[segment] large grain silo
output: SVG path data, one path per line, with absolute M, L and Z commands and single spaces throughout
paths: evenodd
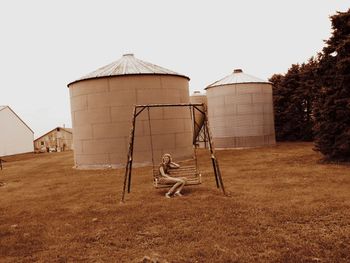
M 220 148 L 229 148 L 252 147 L 275 144 L 274 116 L 273 113 L 272 87 L 271 83 L 246 74 L 240 69 L 235 69 L 233 73 L 210 85 L 206 88 L 208 103 L 208 116 L 210 126 L 214 140 L 215 147 Z
M 189 78 L 172 71 L 138 59 L 132 54 L 125 54 L 122 58 L 87 75 L 69 84 L 74 142 L 74 150 L 75 164 L 77 168 L 121 167 L 125 165 L 133 110 L 134 105 L 139 104 L 189 103 Z M 134 151 L 134 165 L 141 165 L 150 163 L 152 158 L 151 147 L 155 163 L 160 162 L 161 155 L 167 152 L 171 153 L 176 160 L 186 159 L 193 156 L 192 143 L 192 127 L 190 110 L 182 108 L 154 108 L 150 110 L 151 123 L 148 120 L 148 111 L 144 110 L 139 116 L 136 123 Z M 150 135 L 150 129 L 152 133 L 152 141 Z

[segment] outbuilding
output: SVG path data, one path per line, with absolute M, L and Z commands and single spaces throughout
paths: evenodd
M 0 157 L 3 156 L 19 154 L 24 153 L 33 152 L 33 147 L 34 131 L 8 106 L 0 106 Z
M 73 135 L 72 130 L 71 128 L 59 127 L 57 127 L 36 139 L 34 142 L 34 147 L 36 152 L 60 152 L 70 150 L 72 150 Z

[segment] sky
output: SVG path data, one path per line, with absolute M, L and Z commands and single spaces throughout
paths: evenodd
M 35 138 L 58 126 L 71 127 L 69 90 L 67 84 L 105 65 L 117 60 L 125 53 L 134 53 L 136 58 L 167 68 L 190 77 L 190 92 L 203 89 L 211 83 L 220 79 L 231 73 L 236 68 L 241 68 L 246 73 L 266 80 L 276 73 L 285 73 L 292 64 L 306 62 L 309 58 L 322 50 L 324 43 L 331 35 L 331 25 L 329 17 L 339 11 L 347 11 L 350 5 L 348 0 L 226 0 L 205 1 L 193 0 L 127 0 L 62 0 L 58 1 L 42 0 L 5 0 L 0 2 L 0 105 L 8 105 L 35 131 Z

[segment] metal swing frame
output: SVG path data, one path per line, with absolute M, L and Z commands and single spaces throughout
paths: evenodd
M 127 185 L 127 192 L 130 193 L 131 191 L 132 166 L 133 162 L 133 156 L 135 133 L 136 123 L 136 119 L 146 108 L 148 112 L 148 119 L 150 131 L 150 137 L 152 149 L 152 157 L 153 171 L 154 169 L 154 164 L 152 135 L 151 128 L 150 109 L 155 108 L 178 107 L 188 107 L 190 111 L 192 119 L 193 128 L 198 127 L 200 128 L 198 124 L 195 119 L 195 112 L 198 112 L 203 115 L 204 119 L 203 130 L 204 136 L 201 137 L 208 141 L 208 147 L 210 154 L 217 188 L 220 188 L 225 196 L 226 194 L 223 182 L 219 165 L 218 160 L 216 156 L 210 131 L 206 108 L 204 104 L 200 103 L 181 103 L 177 104 L 157 104 L 135 105 L 134 107 L 132 121 L 132 127 L 130 131 L 129 144 L 127 157 L 127 161 L 125 169 L 123 189 L 122 193 L 121 202 L 124 202 L 125 198 L 126 188 Z M 193 138 L 193 142 L 195 154 L 196 171 L 198 166 L 197 161 L 197 152 L 196 152 L 198 136 Z

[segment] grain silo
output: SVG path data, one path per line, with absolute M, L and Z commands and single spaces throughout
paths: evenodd
M 67 85 L 70 91 L 72 121 L 74 137 L 73 139 L 75 163 L 77 168 L 121 167 L 125 166 L 131 125 L 132 115 L 134 105 L 139 104 L 189 103 L 188 77 L 150 63 L 135 58 L 133 54 L 125 54 L 122 58 L 87 75 Z M 190 110 L 182 108 L 152 108 L 150 112 L 151 123 L 148 119 L 148 110 L 143 111 L 137 119 L 135 132 L 134 161 L 135 166 L 151 163 L 151 147 L 153 150 L 153 155 L 156 163 L 160 162 L 161 155 L 167 152 L 171 153 L 176 160 L 187 159 L 193 155 L 192 139 L 193 135 Z M 152 133 L 152 141 L 150 135 L 150 129 Z
M 252 147 L 275 144 L 274 116 L 273 112 L 272 83 L 265 81 L 244 73 L 241 69 L 235 69 L 233 73 L 210 85 L 206 88 L 208 103 L 208 116 L 210 126 L 214 140 L 215 147 L 220 148 L 229 148 Z

